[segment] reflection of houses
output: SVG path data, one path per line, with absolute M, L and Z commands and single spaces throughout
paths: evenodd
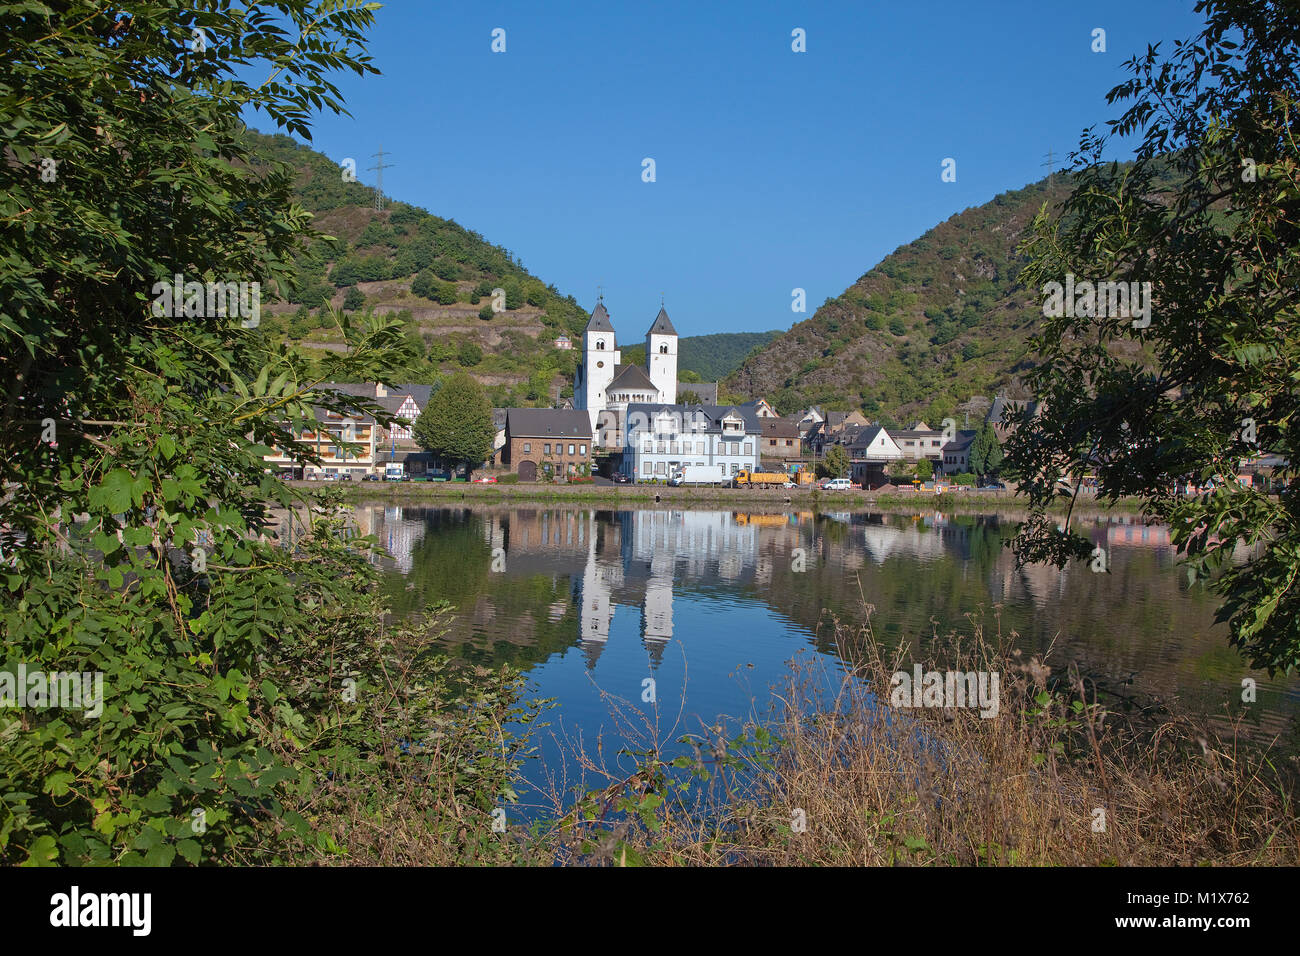
M 1128 547 L 1171 548 L 1172 544 L 1168 525 L 1150 525 L 1134 523 L 1113 523 L 1107 525 L 1105 531 L 1105 547 Z
M 407 516 L 402 506 L 358 505 L 352 509 L 360 534 L 375 536 L 378 544 L 392 559 L 395 567 L 405 573 L 412 569 L 414 549 L 424 539 L 425 527 L 422 521 Z

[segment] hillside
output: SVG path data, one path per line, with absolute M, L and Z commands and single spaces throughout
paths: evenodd
M 965 210 L 892 253 L 843 292 L 750 358 L 725 382 L 730 391 L 765 395 L 783 414 L 814 402 L 841 409 L 861 408 L 869 416 L 889 423 L 915 419 L 940 420 L 973 396 L 1016 389 L 1017 374 L 1030 366 L 1029 340 L 1041 315 L 1041 296 L 1016 282 L 1024 261 L 1014 251 L 1041 205 L 1057 206 L 1069 193 L 1069 177 L 1060 175 L 999 196 L 984 205 Z
M 778 329 L 764 332 L 722 333 L 680 338 L 678 371 L 694 373 L 703 382 L 720 381 L 732 373 L 751 355 L 782 334 Z M 622 347 L 623 361 L 630 364 L 644 364 L 644 343 Z
M 389 201 L 381 212 L 373 209 L 373 188 L 361 182 L 344 182 L 339 164 L 284 135 L 269 136 L 249 131 L 266 161 L 287 163 L 298 171 L 296 190 L 300 203 L 315 216 L 314 226 L 336 241 L 323 241 L 303 253 L 296 263 L 300 289 L 264 303 L 262 324 L 266 333 L 300 343 L 308 355 L 341 348 L 341 337 L 322 315 L 322 306 L 392 313 L 404 319 L 414 358 L 401 377 L 407 381 L 428 382 L 463 367 L 486 386 L 493 404 L 504 406 L 550 405 L 559 396 L 569 396 L 580 351 L 556 349 L 555 337 L 566 333 L 577 347 L 590 314 L 574 299 L 532 275 L 512 253 L 457 223 L 399 201 Z M 734 370 L 751 350 L 778 333 L 714 334 L 681 339 L 682 369 L 696 371 L 703 380 L 717 380 Z M 505 290 L 505 312 L 492 312 L 491 289 Z

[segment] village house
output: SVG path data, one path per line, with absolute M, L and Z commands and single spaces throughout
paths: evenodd
M 591 421 L 586 410 L 523 408 L 506 409 L 505 438 L 501 460 L 503 466 L 518 474 L 523 481 L 535 481 L 548 475 L 568 477 L 588 473 L 593 455 Z
M 940 465 L 942 461 L 942 448 L 945 442 L 943 431 L 930 428 L 923 420 L 906 429 L 890 429 L 889 434 L 900 450 L 904 460 L 913 463 L 918 462 L 922 459 L 928 459 L 935 465 Z
M 994 400 L 985 418 L 985 423 L 991 425 L 1000 444 L 1005 444 L 1007 440 L 1015 430 L 1015 425 L 1004 423 L 1004 417 L 1009 410 L 1014 414 L 1027 409 L 1031 418 L 1037 418 L 1044 411 L 1040 402 L 1026 399 L 1015 399 L 999 394 Z
M 429 400 L 432 390 L 430 386 L 413 384 L 391 386 L 373 383 L 323 383 L 318 389 L 358 399 L 358 407 L 345 414 L 316 407 L 316 415 L 323 425 L 318 431 L 306 427 L 294 436 L 296 443 L 321 456 L 321 465 L 306 464 L 301 453 L 291 447 L 276 447 L 264 460 L 271 468 L 292 473 L 294 478 L 319 478 L 328 475 L 347 476 L 355 479 L 381 472 L 388 461 L 402 461 L 411 470 L 423 472 L 428 464 L 428 455 L 420 450 L 412 438 L 412 426 Z M 376 406 L 397 419 L 386 429 L 364 406 Z
M 954 439 L 942 447 L 942 474 L 951 475 L 970 471 L 970 451 L 977 433 L 973 430 L 960 430 Z
M 805 413 L 800 422 L 808 422 L 802 437 L 806 454 L 815 459 L 823 458 L 827 447 L 832 444 L 848 446 L 856 436 L 856 431 L 871 424 L 861 412 L 856 410 L 851 412 L 833 411 L 822 413 L 815 409 L 808 410 L 817 413 L 816 418 Z
M 855 428 L 851 442 L 847 447 L 850 460 L 851 480 L 867 488 L 874 488 L 889 483 L 888 468 L 890 464 L 904 459 L 903 452 L 886 429 L 878 425 Z
M 742 404 L 739 408 L 748 409 L 752 409 L 758 418 L 763 419 L 770 419 L 779 417 L 775 409 L 765 399 L 759 398 Z
M 685 465 L 721 465 L 726 476 L 734 476 L 742 470 L 756 470 L 759 462 L 758 445 L 761 433 L 760 420 L 752 407 L 690 406 L 659 404 L 634 404 L 628 406 L 625 446 L 618 466 L 622 473 L 635 480 L 665 480 Z
M 760 458 L 783 462 L 804 458 L 803 445 L 799 432 L 799 422 L 792 416 L 785 418 L 760 418 L 761 431 L 760 450 Z

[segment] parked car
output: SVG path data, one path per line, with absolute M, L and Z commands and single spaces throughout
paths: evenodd
M 1005 485 L 998 482 L 990 482 L 980 486 L 978 490 L 983 491 L 992 491 L 1005 490 Z
M 372 482 L 376 482 L 381 481 L 380 475 L 373 473 L 368 473 L 363 476 L 362 481 Z
M 612 482 L 620 484 L 625 484 L 630 483 L 631 479 L 628 475 L 622 472 L 616 472 L 612 477 Z
M 852 489 L 852 482 L 847 478 L 831 478 L 823 481 L 819 487 L 823 490 L 838 490 L 847 491 Z
M 345 481 L 349 481 L 349 482 L 353 480 L 352 473 L 340 473 L 339 480 Z
M 473 479 L 473 483 L 497 483 L 498 480 L 496 476 L 484 476 Z

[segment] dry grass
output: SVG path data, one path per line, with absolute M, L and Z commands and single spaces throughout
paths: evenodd
M 752 720 L 738 739 L 713 726 L 683 737 L 680 712 L 664 719 L 610 698 L 622 738 L 635 740 L 636 756 L 590 753 L 574 738 L 566 771 L 580 780 L 587 796 L 574 807 L 562 795 L 573 781 L 553 783 L 547 822 L 527 830 L 514 819 L 506 834 L 492 832 L 487 806 L 464 782 L 484 728 L 447 734 L 416 776 L 383 771 L 373 779 L 336 784 L 322 798 L 319 821 L 345 853 L 317 852 L 321 862 L 393 865 L 501 864 L 654 865 L 1070 865 L 1295 865 L 1300 862 L 1300 825 L 1295 810 L 1297 763 L 1242 735 L 1235 724 L 1217 733 L 1204 721 L 1143 707 L 1123 709 L 1086 679 L 1036 658 L 1024 659 L 998 634 L 986 642 L 982 627 L 932 642 L 929 660 L 884 651 L 873 639 L 869 624 L 860 629 L 839 628 L 842 658 L 856 662 L 846 673 L 824 658 L 793 665 L 765 721 Z M 892 673 L 923 669 L 997 672 L 1000 676 L 999 713 L 986 719 L 970 708 L 895 708 L 887 700 Z M 662 756 L 683 738 L 695 755 L 670 767 Z
M 736 777 L 753 779 L 752 793 L 716 804 L 706 825 L 696 811 L 684 812 L 657 836 L 633 828 L 647 863 L 782 865 L 1294 865 L 1300 861 L 1300 828 L 1295 811 L 1296 764 L 1232 732 L 1218 735 L 1201 721 L 1140 710 L 1125 715 L 1106 708 L 1088 681 L 985 641 L 979 626 L 965 644 L 955 636 L 942 643 L 942 659 L 920 661 L 926 670 L 999 671 L 1001 711 L 989 719 L 970 709 L 897 709 L 871 691 L 889 687 L 891 674 L 917 663 L 900 655 L 885 658 L 866 626 L 861 633 L 840 632 L 843 645 L 867 649 L 828 701 L 826 664 L 798 665 L 778 693 L 774 731 L 781 740 L 767 768 L 748 760 Z M 797 811 L 806 827 L 795 833 Z

